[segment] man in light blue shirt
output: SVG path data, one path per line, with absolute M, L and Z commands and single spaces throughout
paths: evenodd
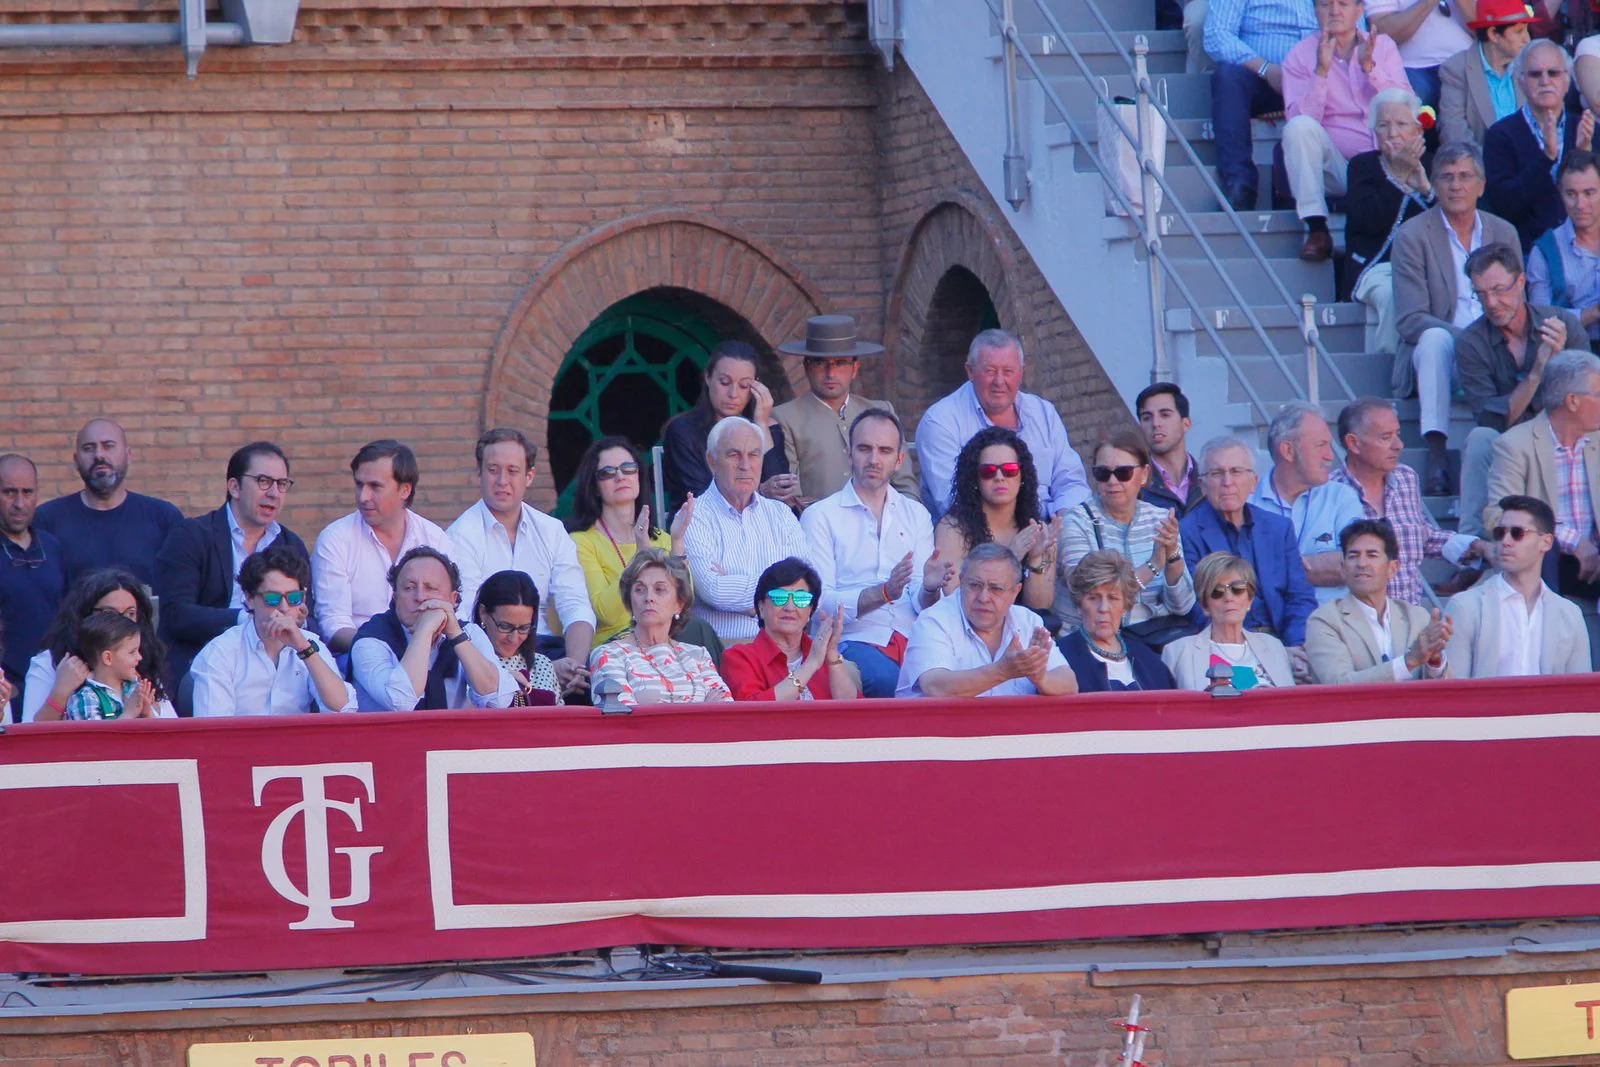
M 1565 154 L 1559 166 L 1557 183 L 1568 217 L 1560 226 L 1538 238 L 1529 252 L 1526 273 L 1529 303 L 1573 310 L 1586 330 L 1591 341 L 1600 341 L 1600 156 L 1577 150 Z
M 1317 407 L 1304 401 L 1291 401 L 1280 410 L 1269 425 L 1268 442 L 1274 465 L 1248 502 L 1254 506 L 1289 519 L 1293 525 L 1306 574 L 1321 604 L 1346 595 L 1338 536 L 1346 524 L 1365 517 L 1360 499 L 1350 486 L 1328 480 L 1335 461 L 1331 430 Z
M 1042 514 L 1047 517 L 1088 500 L 1089 489 L 1082 461 L 1070 444 L 1064 423 L 1055 408 L 1040 396 L 1020 391 L 1025 357 L 1019 339 L 1002 329 L 981 331 L 970 344 L 966 367 L 968 382 L 927 409 L 918 424 L 915 444 L 921 473 L 921 497 L 935 522 L 948 507 L 956 460 L 963 446 L 979 431 L 989 426 L 999 426 L 1015 431 L 1027 445 L 1037 471 L 1039 501 Z

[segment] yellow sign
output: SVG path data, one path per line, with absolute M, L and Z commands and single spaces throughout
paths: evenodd
M 1506 994 L 1506 1009 L 1508 1054 L 1514 1059 L 1600 1054 L 1600 983 L 1513 989 Z
M 380 1038 L 319 1039 L 259 1042 L 196 1044 L 188 1050 L 188 1067 L 535 1067 L 534 1042 L 530 1033 L 498 1034 Z

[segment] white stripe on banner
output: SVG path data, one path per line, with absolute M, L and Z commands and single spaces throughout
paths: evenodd
M 1600 736 L 1600 714 L 1563 714 L 1472 718 L 1423 718 L 1166 730 L 1108 731 L 974 737 L 895 737 L 581 746 L 548 748 L 443 750 L 428 752 L 426 789 L 430 879 L 436 929 L 472 929 L 554 925 L 638 915 L 663 918 L 830 918 L 1005 913 L 1094 907 L 1345 896 L 1376 893 L 1510 889 L 1600 884 L 1600 863 L 1584 862 L 1454 867 L 1414 867 L 1068 885 L 880 893 L 740 895 L 526 904 L 457 905 L 453 899 L 448 780 L 453 775 L 639 768 L 1010 760 L 1107 755 L 1173 754 L 1318 748 L 1376 744 L 1493 741 Z

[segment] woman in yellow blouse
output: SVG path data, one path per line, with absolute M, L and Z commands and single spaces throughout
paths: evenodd
M 587 585 L 596 618 L 595 647 L 609 641 L 632 624 L 629 610 L 620 597 L 618 582 L 623 569 L 639 548 L 659 548 L 680 561 L 683 556 L 683 536 L 695 506 L 692 493 L 673 518 L 669 534 L 655 525 L 641 491 L 644 468 L 637 451 L 626 437 L 608 436 L 595 441 L 584 454 L 577 469 L 572 514 L 567 523 Z M 685 640 L 708 647 L 716 661 L 720 659 L 721 646 L 712 633 L 700 633 L 699 620 L 690 620 L 693 633 L 685 633 Z

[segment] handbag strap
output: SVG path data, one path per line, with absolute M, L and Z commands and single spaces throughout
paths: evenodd
M 1095 538 L 1097 549 L 1104 550 L 1104 544 L 1099 522 L 1097 518 L 1087 502 L 1081 502 L 1080 506 L 1088 517 L 1090 518 Z

